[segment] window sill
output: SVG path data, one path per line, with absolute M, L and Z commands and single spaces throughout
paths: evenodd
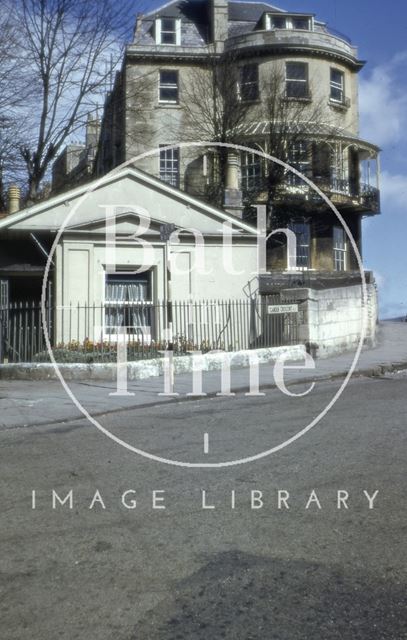
M 297 97 L 285 96 L 284 99 L 285 101 L 290 102 L 299 102 L 308 103 L 312 102 L 312 96 L 310 95 L 302 97 Z
M 261 104 L 261 98 L 257 98 L 255 99 L 251 99 L 243 100 L 245 99 L 240 99 L 240 103 L 248 106 Z
M 178 103 L 164 102 L 160 102 L 154 107 L 157 109 L 167 108 L 174 109 L 182 109 L 181 105 Z
M 329 103 L 328 101 L 329 106 L 335 109 L 342 111 L 347 111 L 350 107 L 351 105 L 350 100 L 345 98 L 344 102 L 339 102 L 332 99 L 329 99 Z

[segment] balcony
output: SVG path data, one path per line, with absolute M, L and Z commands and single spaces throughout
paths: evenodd
M 345 179 L 312 177 L 311 179 L 330 200 L 337 207 L 342 210 L 348 210 L 363 213 L 376 214 L 380 212 L 380 190 L 367 184 L 350 179 Z M 285 203 L 300 206 L 316 207 L 324 204 L 323 200 L 316 191 L 295 174 L 290 173 L 285 176 L 283 183 L 277 187 L 275 199 L 277 203 Z M 262 177 L 251 178 L 249 186 L 243 182 L 242 189 L 245 201 L 265 201 L 267 197 L 267 177 Z
M 316 177 L 312 179 L 318 187 L 327 195 L 334 204 L 343 208 L 356 208 L 365 212 L 379 213 L 380 209 L 380 193 L 379 189 L 367 184 L 360 182 L 359 184 L 353 179 L 345 179 L 330 178 L 329 180 Z M 319 198 L 318 194 L 307 185 L 303 185 L 308 193 L 312 192 L 316 198 Z M 292 174 L 289 181 L 293 178 L 298 178 Z
M 342 37 L 332 32 L 326 31 L 314 31 L 298 30 L 278 29 L 276 30 L 260 30 L 232 37 L 227 42 L 225 47 L 227 51 L 241 52 L 251 49 L 255 49 L 259 51 L 263 49 L 269 50 L 302 51 L 306 52 L 313 51 L 319 51 L 326 54 L 328 52 L 342 58 L 359 69 L 363 64 L 358 60 L 358 55 L 357 48 Z

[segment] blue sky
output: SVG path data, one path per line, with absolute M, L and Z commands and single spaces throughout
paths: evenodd
M 364 222 L 364 244 L 363 248 L 365 267 L 375 272 L 380 292 L 381 317 L 392 317 L 407 314 L 407 247 L 406 243 L 407 225 L 407 157 L 406 152 L 407 130 L 407 3 L 403 0 L 391 0 L 386 3 L 376 0 L 269 0 L 272 4 L 289 11 L 314 12 L 319 19 L 326 21 L 334 28 L 349 36 L 359 48 L 359 57 L 368 62 L 360 74 L 361 136 L 382 147 L 382 214 Z M 165 3 L 145 0 L 141 3 L 150 10 Z

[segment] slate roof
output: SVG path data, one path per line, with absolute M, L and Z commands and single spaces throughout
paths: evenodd
M 134 43 L 140 45 L 155 45 L 153 28 L 155 17 L 182 18 L 182 41 L 185 46 L 196 47 L 203 47 L 208 41 L 210 14 L 210 0 L 173 0 L 163 4 L 152 11 L 144 14 L 141 27 L 134 37 Z M 269 11 L 280 13 L 288 12 L 268 2 L 252 2 L 245 0 L 229 0 L 229 38 L 251 32 L 256 29 L 264 13 Z M 316 21 L 316 30 L 336 35 L 351 44 L 350 40 L 342 34 L 328 27 L 325 23 Z
M 193 22 L 206 22 L 208 14 L 208 0 L 175 0 L 165 4 L 146 14 L 145 19 L 154 16 L 175 17 L 181 17 L 185 20 Z M 235 21 L 252 22 L 257 23 L 265 11 L 273 11 L 282 12 L 283 10 L 277 8 L 273 5 L 263 2 L 246 2 L 242 0 L 231 0 L 229 3 L 229 21 Z
M 208 41 L 210 14 L 210 0 L 172 0 L 143 15 L 142 25 L 134 38 L 134 43 L 144 45 L 154 45 L 153 25 L 156 17 L 182 18 L 182 41 L 185 46 L 198 47 L 205 46 Z M 249 2 L 242 0 L 229 0 L 229 37 L 253 31 L 266 11 L 284 12 L 268 2 Z
M 229 2 L 229 20 L 232 21 L 258 22 L 263 14 L 265 11 L 284 12 L 284 10 L 278 8 L 268 3 L 262 2 L 246 2 L 239 0 L 235 1 Z
M 144 19 L 148 19 L 154 17 L 166 17 L 177 18 L 182 17 L 183 21 L 198 23 L 207 22 L 208 0 L 174 0 L 174 1 L 167 3 L 144 15 Z

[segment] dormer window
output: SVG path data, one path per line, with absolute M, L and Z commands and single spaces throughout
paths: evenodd
M 266 14 L 265 26 L 266 30 L 296 30 L 313 31 L 314 27 L 314 21 L 313 16 L 308 15 L 294 14 L 290 15 L 284 14 L 285 15 L 277 14 Z
M 292 20 L 292 27 L 293 29 L 302 30 L 310 30 L 310 20 L 309 18 L 301 17 L 294 17 L 293 15 Z
M 181 45 L 181 20 L 173 18 L 163 18 L 165 17 L 156 19 L 155 28 L 155 34 L 156 44 L 169 45 Z
M 275 29 L 286 29 L 286 18 L 284 17 L 278 16 L 275 16 L 271 17 L 271 27 Z

